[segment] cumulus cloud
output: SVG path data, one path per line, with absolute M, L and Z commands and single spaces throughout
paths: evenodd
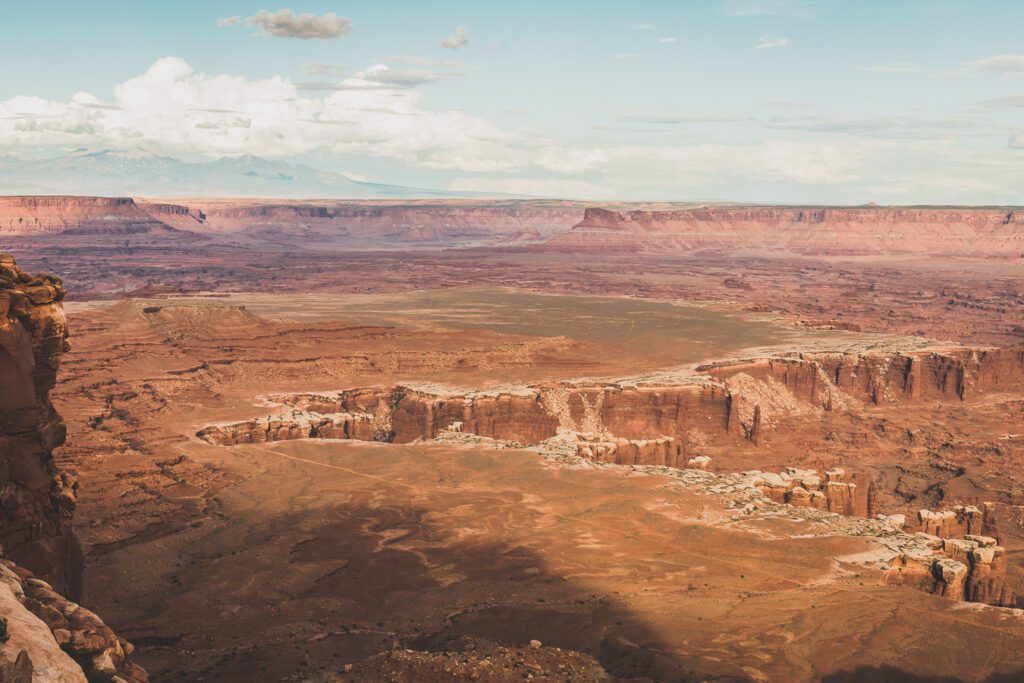
M 279 37 L 294 38 L 305 40 L 314 39 L 331 39 L 338 38 L 348 33 L 351 27 L 351 21 L 347 18 L 329 12 L 319 16 L 309 13 L 294 15 L 289 8 L 271 12 L 262 10 L 246 19 L 246 23 L 256 26 L 268 34 Z
M 790 39 L 787 37 L 772 38 L 767 36 L 762 36 L 759 41 L 755 46 L 754 49 L 761 49 L 782 48 L 787 47 L 790 43 Z
M 240 16 L 234 15 L 236 16 L 231 16 L 222 18 L 217 21 L 217 26 L 222 28 L 234 26 L 240 24 L 242 20 Z
M 459 26 L 454 35 L 446 37 L 445 39 L 441 41 L 441 46 L 448 49 L 457 50 L 465 46 L 469 42 L 468 35 L 468 28 Z
M 172 154 L 291 156 L 313 153 L 381 158 L 414 167 L 476 173 L 521 171 L 530 169 L 569 174 L 598 168 L 607 160 L 599 149 L 583 149 L 539 141 L 536 136 L 502 130 L 484 119 L 452 109 L 434 110 L 423 107 L 420 92 L 415 86 L 444 76 L 416 69 L 393 69 L 377 64 L 331 84 L 304 84 L 324 94 L 305 94 L 301 85 L 279 76 L 257 79 L 233 75 L 209 75 L 198 73 L 183 59 L 170 57 L 159 60 L 144 73 L 116 85 L 112 103 L 83 92 L 64 102 L 21 96 L 0 102 L 0 149 L 33 150 L 71 146 L 123 148 L 142 144 L 163 149 Z

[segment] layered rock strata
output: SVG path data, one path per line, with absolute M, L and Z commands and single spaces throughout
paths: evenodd
M 1017 605 L 1016 595 L 1006 584 L 1006 551 L 995 538 L 978 535 L 969 535 L 964 539 L 941 538 L 926 535 L 922 535 L 936 552 L 929 556 L 901 554 L 893 559 L 886 574 L 886 582 L 910 585 L 950 599 L 983 603 L 996 606 L 1012 607 Z
M 62 304 L 65 292 L 59 277 L 46 274 L 31 275 L 19 269 L 11 256 L 0 255 L 0 400 L 0 680 L 25 681 L 146 680 L 146 674 L 127 659 L 132 648 L 112 632 L 96 615 L 71 601 L 80 594 L 82 555 L 70 523 L 76 502 L 77 483 L 55 466 L 51 451 L 65 441 L 65 426 L 48 397 L 56 381 L 62 353 L 67 349 L 67 330 Z
M 879 207 L 803 207 L 707 206 L 663 211 L 635 210 L 626 212 L 591 207 L 569 233 L 553 238 L 551 246 L 578 249 L 645 250 L 683 253 L 744 250 L 788 254 L 837 256 L 910 255 L 961 256 L 1018 260 L 1024 252 L 1024 214 L 1014 208 Z
M 5 556 L 47 578 L 60 590 L 76 596 L 80 580 L 81 554 L 71 528 L 77 482 L 55 468 L 51 451 L 64 442 L 66 434 L 64 424 L 50 402 L 49 393 L 55 384 L 61 356 L 67 346 L 67 327 L 61 303 L 65 292 L 59 277 L 44 274 L 32 275 L 17 268 L 11 256 L 0 256 L 0 385 L 5 389 L 0 395 L 0 540 Z
M 700 455 L 694 433 L 755 441 L 772 431 L 778 417 L 838 411 L 866 404 L 943 400 L 965 401 L 980 393 L 1024 387 L 1024 352 L 1016 349 L 953 349 L 895 353 L 820 353 L 724 362 L 701 366 L 669 378 L 596 383 L 560 383 L 471 392 L 428 386 L 366 387 L 337 392 L 268 396 L 267 401 L 288 407 L 281 413 L 242 423 L 210 426 L 199 433 L 201 439 L 224 445 L 302 438 L 340 438 L 404 443 L 420 439 L 433 439 L 457 423 L 459 431 L 499 440 L 535 444 L 566 430 L 589 436 L 582 440 L 609 443 L 615 438 L 633 441 L 672 439 L 671 445 L 648 445 L 635 451 L 636 464 L 680 465 L 687 459 Z M 857 483 L 853 472 L 848 480 L 825 480 L 825 487 L 837 489 Z M 862 514 L 869 515 L 866 486 L 858 494 Z M 610 454 L 610 446 L 582 446 L 594 454 Z

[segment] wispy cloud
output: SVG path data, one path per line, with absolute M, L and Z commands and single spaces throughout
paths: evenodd
M 925 74 L 935 76 L 953 78 L 990 74 L 1020 78 L 1024 78 L 1024 55 L 1013 53 L 1008 53 L 961 63 L 953 67 L 925 67 L 912 62 L 894 62 L 886 64 L 861 67 L 863 71 L 898 74 Z
M 465 46 L 469 42 L 468 35 L 468 28 L 459 26 L 456 30 L 455 34 L 444 39 L 441 43 L 442 47 L 453 50 L 457 50 Z
M 386 56 L 382 61 L 389 62 L 441 68 L 463 68 L 467 66 L 465 63 L 451 60 L 437 60 L 420 56 L 400 55 Z
M 348 33 L 351 27 L 351 20 L 329 12 L 319 16 L 309 13 L 298 15 L 293 14 L 290 9 L 282 9 L 271 12 L 263 10 L 246 19 L 246 23 L 258 27 L 266 33 L 273 36 L 306 40 L 315 39 L 331 39 L 338 38 Z
M 965 66 L 970 71 L 986 73 L 1017 74 L 1024 74 L 1024 55 L 1011 53 L 1009 54 L 997 55 L 967 63 Z
M 307 74 L 315 76 L 324 76 L 322 75 L 342 77 L 347 71 L 346 67 L 342 65 L 338 65 L 319 63 L 314 63 L 306 66 L 305 70 Z
M 455 76 L 459 74 L 450 71 L 442 72 L 431 71 L 424 69 L 393 69 L 383 64 L 377 64 L 355 75 L 358 78 L 389 86 L 412 87 L 430 83 Z
M 234 26 L 240 24 L 242 20 L 240 16 L 234 15 L 236 16 L 232 16 L 221 18 L 217 21 L 217 26 L 222 28 Z
M 658 38 L 658 42 L 664 44 L 671 44 L 676 42 L 676 37 L 667 36 L 665 37 Z
M 1018 109 L 1024 109 L 1024 94 L 1019 94 L 989 99 L 977 102 L 972 106 L 972 109 L 983 111 L 1008 111 Z
M 624 114 L 616 117 L 616 121 L 627 123 L 641 123 L 663 125 L 678 125 L 712 123 L 728 122 L 751 121 L 756 120 L 751 116 L 723 113 L 701 114 L 665 114 L 635 113 L 637 114 Z
M 782 48 L 787 47 L 790 43 L 790 39 L 787 37 L 782 37 L 774 38 L 766 36 L 762 36 L 759 41 L 755 46 L 754 49 L 761 49 Z
M 934 69 L 927 69 L 916 65 L 910 62 L 895 62 L 887 64 L 862 67 L 860 70 L 881 73 L 925 73 L 935 71 Z

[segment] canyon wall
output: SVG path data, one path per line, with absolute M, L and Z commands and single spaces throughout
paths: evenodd
M 641 204 L 634 210 L 616 210 L 548 200 L 449 200 L 365 201 L 341 200 L 279 201 L 202 199 L 156 202 L 128 198 L 28 196 L 0 198 L 0 235 L 126 235 L 157 234 L 178 239 L 219 236 L 236 246 L 243 244 L 309 249 L 358 248 L 507 246 L 541 244 L 551 249 L 647 250 L 661 253 L 732 252 L 830 256 L 924 256 L 1013 260 L 1024 258 L 1024 214 L 1013 208 L 878 207 L 765 207 L 743 206 L 678 207 L 656 210 Z
M 180 231 L 155 217 L 130 198 L 122 197 L 36 196 L 0 197 L 0 235 L 49 235 L 61 233 L 72 233 L 78 236 L 93 235 L 119 236 L 153 234 L 165 236 L 175 235 Z M 170 207 L 163 205 L 165 211 L 170 211 Z M 184 232 L 179 237 L 188 236 Z
M 48 274 L 33 275 L 20 270 L 10 255 L 0 255 L 0 400 L 0 632 L 0 680 L 42 680 L 65 681 L 110 680 L 114 675 L 130 681 L 145 681 L 145 673 L 127 659 L 132 648 L 107 628 L 97 616 L 72 602 L 81 591 L 82 553 L 71 526 L 78 484 L 55 466 L 51 451 L 65 441 L 65 426 L 48 397 L 55 383 L 62 355 L 67 348 L 67 327 L 61 302 L 66 293 L 59 278 Z
M 127 197 L 23 196 L 0 198 L 0 235 L 45 237 L 60 235 L 76 238 L 76 245 L 89 236 L 101 242 L 103 237 L 147 235 L 160 238 L 203 243 L 212 236 L 223 236 L 225 244 L 313 249 L 334 247 L 388 249 L 400 245 L 438 247 L 539 243 L 567 231 L 583 216 L 583 207 L 574 203 L 551 201 L 424 201 L 390 202 L 322 200 L 309 202 L 205 199 L 176 202 L 139 201 Z
M 51 451 L 65 441 L 65 426 L 49 400 L 49 393 L 55 384 L 61 356 L 67 343 L 67 329 L 61 301 L 65 293 L 59 278 L 47 275 L 34 276 L 19 270 L 10 256 L 0 256 L 0 384 L 5 388 L 0 397 L 0 512 L 0 542 L 5 556 L 50 579 L 57 588 L 75 596 L 79 589 L 81 557 L 70 523 L 75 504 L 76 483 L 55 468 Z
M 588 384 L 555 383 L 495 392 L 459 392 L 402 386 L 361 388 L 329 393 L 272 396 L 267 399 L 286 407 L 282 413 L 242 423 L 211 426 L 198 434 L 212 443 L 229 444 L 300 438 L 346 438 L 404 443 L 434 437 L 451 430 L 504 441 L 535 444 L 568 431 L 607 445 L 620 438 L 633 442 L 671 438 L 673 447 L 637 449 L 632 463 L 674 466 L 697 454 L 691 447 L 709 437 L 755 441 L 772 429 L 776 419 L 788 415 L 840 411 L 868 403 L 924 401 L 964 401 L 982 393 L 1024 387 L 1024 351 L 1017 349 L 958 349 L 897 353 L 820 353 L 724 362 L 698 367 L 693 375 L 671 384 L 640 384 L 626 381 Z M 867 489 L 862 487 L 855 508 L 868 515 Z M 592 454 L 620 452 L 607 446 L 589 448 Z
M 556 203 L 526 202 L 437 202 L 431 203 L 337 202 L 297 203 L 218 202 L 197 203 L 204 209 L 206 230 L 270 238 L 294 232 L 305 239 L 320 243 L 342 238 L 348 243 L 361 242 L 390 246 L 396 243 L 449 245 L 470 244 L 493 244 L 500 241 L 524 242 L 539 241 L 568 230 L 583 214 L 581 207 Z
M 637 249 L 664 252 L 741 251 L 833 256 L 924 255 L 1016 259 L 1024 257 L 1024 212 L 1010 208 L 869 207 L 766 207 L 716 206 L 664 211 L 616 211 L 598 208 L 587 209 L 582 220 L 569 232 L 548 242 L 551 247 L 579 249 Z

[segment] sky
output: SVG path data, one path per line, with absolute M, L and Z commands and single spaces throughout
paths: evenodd
M 194 161 L 246 154 L 299 163 L 369 181 L 432 188 L 588 199 L 862 204 L 1024 204 L 1024 2 L 1010 0 L 758 0 L 426 2 L 312 0 L 271 6 L 247 0 L 44 0 L 4 3 L 0 34 L 0 156 L 23 160 L 59 156 L 77 149 L 143 151 Z

